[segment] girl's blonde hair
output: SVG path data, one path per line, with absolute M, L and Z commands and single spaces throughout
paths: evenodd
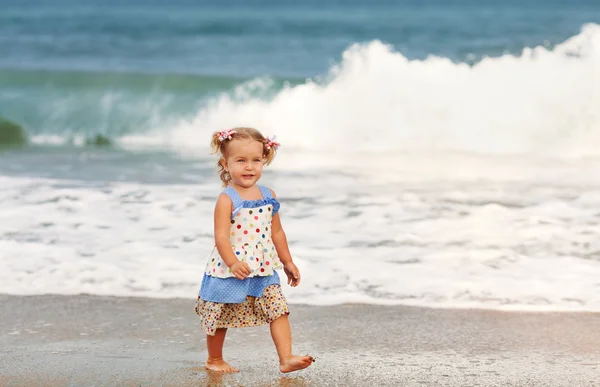
M 225 169 L 225 167 L 222 162 L 227 156 L 228 147 L 230 142 L 236 140 L 254 140 L 263 143 L 263 162 L 265 165 L 269 165 L 275 156 L 277 147 L 269 143 L 273 141 L 265 137 L 256 129 L 248 127 L 237 127 L 226 131 L 214 132 L 211 139 L 211 147 L 213 151 L 213 154 L 219 153 L 222 157 L 217 163 L 218 172 L 225 188 L 231 180 L 231 177 Z

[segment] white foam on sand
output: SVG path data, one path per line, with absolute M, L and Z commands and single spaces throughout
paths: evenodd
M 291 303 L 330 304 L 353 302 L 420 305 L 438 307 L 470 307 L 535 310 L 600 310 L 600 159 L 587 159 L 564 161 L 509 158 L 462 154 L 403 155 L 399 154 L 355 154 L 349 164 L 346 154 L 287 153 L 278 158 L 275 170 L 267 173 L 263 182 L 276 190 L 282 201 L 281 217 L 294 255 L 303 275 L 301 287 L 284 289 Z M 217 177 L 202 185 L 160 185 L 115 182 L 98 185 L 85 182 L 0 176 L 0 292 L 12 294 L 90 294 L 155 297 L 194 297 L 198 290 L 206 258 L 213 246 L 212 221 L 215 196 L 221 190 Z M 322 157 L 332 162 L 322 164 Z

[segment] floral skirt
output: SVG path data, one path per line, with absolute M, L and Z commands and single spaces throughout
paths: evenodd
M 198 296 L 195 308 L 196 313 L 199 315 L 203 331 L 208 335 L 213 336 L 218 328 L 235 328 L 250 327 L 268 324 L 280 317 L 289 314 L 287 302 L 281 290 L 281 285 L 274 284 L 266 287 L 263 292 L 261 297 L 247 296 L 245 301 L 239 304 L 219 303 L 201 300 Z

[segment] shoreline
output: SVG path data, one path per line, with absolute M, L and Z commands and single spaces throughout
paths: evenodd
M 429 310 L 452 311 L 462 311 L 485 312 L 536 314 L 596 314 L 600 315 L 600 310 L 586 310 L 562 308 L 545 308 L 543 307 L 527 309 L 520 306 L 511 306 L 514 304 L 507 304 L 501 307 L 489 307 L 468 305 L 464 304 L 448 305 L 439 304 L 434 306 L 430 305 L 426 305 L 405 303 L 376 303 L 357 301 L 344 302 L 328 304 L 326 303 L 293 303 L 288 300 L 288 304 L 292 307 L 313 308 L 333 308 L 345 306 L 359 307 L 410 308 Z M 0 292 L 0 300 L 4 297 L 25 298 L 48 297 L 64 298 L 75 297 L 90 297 L 110 299 L 149 300 L 183 302 L 187 302 L 190 298 L 177 296 L 161 297 L 141 295 L 107 295 L 91 293 L 79 293 L 75 294 L 61 293 L 27 294 L 17 294 Z
M 277 356 L 270 338 L 268 326 L 230 330 L 225 344 L 224 357 L 233 365 L 241 369 L 240 374 L 216 375 L 203 369 L 205 340 L 193 309 L 195 300 L 80 295 L 76 296 L 17 296 L 0 294 L 0 386 L 38 385 L 55 386 L 104 385 L 200 386 L 205 385 L 284 386 L 365 386 L 414 386 L 431 385 L 444 386 L 600 386 L 600 312 L 509 311 L 470 309 L 454 309 L 356 304 L 328 306 L 290 305 L 295 354 L 312 354 L 318 360 L 306 370 L 282 376 L 278 371 Z

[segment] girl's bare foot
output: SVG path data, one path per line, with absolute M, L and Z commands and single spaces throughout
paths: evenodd
M 292 356 L 286 359 L 280 363 L 280 371 L 283 373 L 287 373 L 299 370 L 306 368 L 312 364 L 315 360 L 313 357 L 306 355 L 308 356 Z
M 227 373 L 239 372 L 239 369 L 234 368 L 226 362 L 221 358 L 213 358 L 215 359 L 208 358 L 205 363 L 205 367 L 209 370 L 218 372 Z

